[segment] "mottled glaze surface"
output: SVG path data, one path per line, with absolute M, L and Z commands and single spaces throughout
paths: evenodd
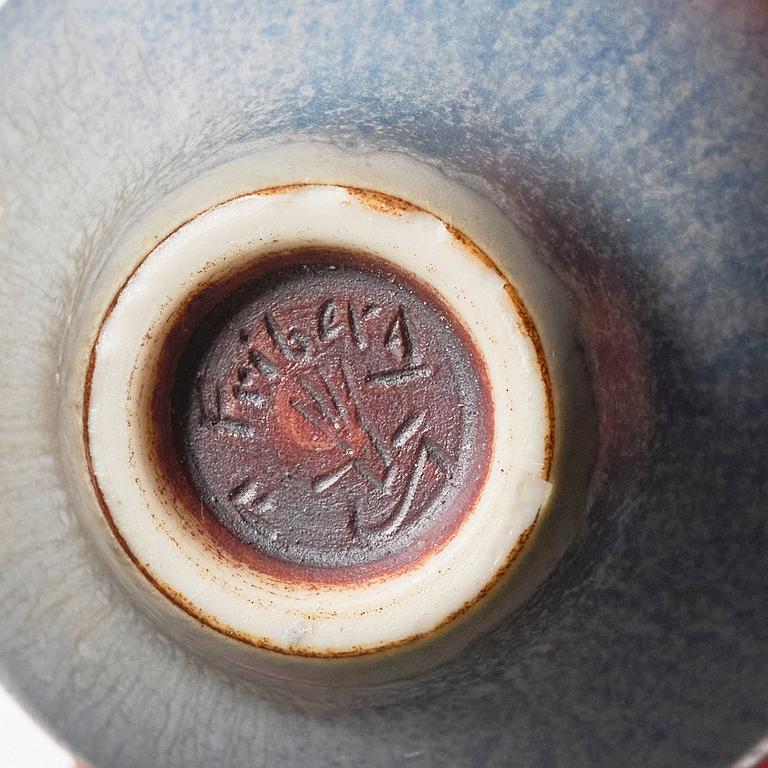
M 573 0 L 559 3 L 393 4 L 152 4 L 11 2 L 0 10 L 0 322 L 3 356 L 0 386 L 2 606 L 0 656 L 3 678 L 51 728 L 97 766 L 453 766 L 726 766 L 768 731 L 766 455 L 768 451 L 765 284 L 768 277 L 767 12 L 760 2 L 600 3 Z M 66 328 L 106 264 L 112 243 L 164 195 L 217 165 L 289 137 L 328 141 L 354 152 L 395 151 L 426 161 L 493 201 L 525 234 L 537 254 L 568 286 L 594 383 L 600 447 L 587 524 L 556 571 L 530 601 L 456 659 L 417 680 L 391 684 L 387 698 L 348 708 L 340 694 L 315 707 L 216 669 L 168 638 L 133 605 L 91 546 L 77 519 L 57 441 L 59 411 L 76 405 L 58 397 Z

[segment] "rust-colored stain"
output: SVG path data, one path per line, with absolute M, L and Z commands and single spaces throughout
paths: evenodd
M 361 203 L 375 211 L 382 213 L 399 216 L 403 213 L 414 212 L 420 212 L 423 210 L 401 198 L 389 195 L 368 189 L 349 187 L 345 187 L 346 191 Z
M 538 331 L 515 287 L 507 281 L 503 287 L 517 308 L 524 331 L 531 341 L 536 354 L 540 376 L 545 388 L 546 405 L 548 422 L 548 429 L 545 441 L 545 454 L 542 473 L 543 479 L 550 480 L 554 451 L 554 437 L 555 415 L 552 384 L 545 353 Z
M 253 192 L 244 193 L 234 198 L 229 199 L 223 203 L 219 204 L 217 208 L 228 203 L 235 199 L 249 196 L 254 194 L 260 196 L 272 196 L 281 194 L 285 194 L 290 192 L 308 188 L 316 185 L 301 183 L 294 183 L 296 184 L 278 185 L 261 189 Z
M 545 387 L 545 391 L 548 426 L 548 431 L 545 443 L 545 456 L 542 473 L 543 479 L 550 480 L 554 449 L 555 413 L 551 379 L 544 349 L 536 326 L 516 287 L 508 280 L 495 262 L 481 249 L 461 231 L 452 225 L 445 223 L 445 227 L 462 246 L 482 263 L 497 273 L 504 282 L 504 289 L 514 305 L 519 316 L 522 329 L 533 345 L 537 360 L 540 376 Z
M 496 263 L 468 237 L 460 230 L 447 222 L 443 222 L 446 229 L 468 252 L 482 263 L 504 279 L 504 276 Z
M 96 498 L 115 539 L 135 566 L 149 582 L 173 603 L 200 622 L 234 639 L 281 654 L 323 658 L 359 656 L 393 649 L 437 633 L 473 607 L 480 599 L 497 586 L 525 545 L 535 526 L 535 521 L 520 537 L 513 551 L 480 593 L 449 616 L 435 629 L 391 643 L 342 651 L 319 652 L 302 648 L 276 646 L 265 638 L 250 635 L 239 631 L 201 610 L 167 584 L 157 579 L 133 553 L 115 523 L 95 473 L 89 440 L 89 419 L 91 394 L 98 342 L 105 324 L 126 286 L 149 255 L 183 226 L 198 217 L 193 216 L 180 224 L 148 252 L 133 269 L 110 302 L 99 325 L 91 351 L 85 375 L 82 416 L 84 449 L 87 467 Z M 211 551 L 230 562 L 235 551 L 240 562 L 247 562 L 247 554 L 255 552 L 208 514 L 200 509 L 200 500 L 185 470 L 177 471 L 180 465 L 177 444 L 170 445 L 167 431 L 164 439 L 152 442 L 151 451 L 156 461 L 167 462 L 172 453 L 177 468 L 167 480 L 166 492 L 179 502 L 181 509 L 197 509 L 197 514 L 187 520 L 190 526 L 197 529 L 193 535 L 202 535 Z M 525 330 L 535 349 L 548 402 L 549 430 L 542 476 L 548 480 L 551 471 L 554 437 L 554 410 L 550 378 L 542 345 L 534 323 L 515 288 L 505 280 L 505 289 L 518 310 Z M 212 299 L 220 299 L 242 282 L 242 273 L 198 288 L 197 292 L 185 300 L 175 316 L 177 320 L 197 304 L 199 308 L 210 309 Z M 403 200 L 372 190 L 345 188 L 359 201 L 376 211 L 393 215 L 425 210 Z M 455 227 L 445 224 L 446 228 L 473 255 L 501 275 L 500 270 L 488 256 Z M 294 184 L 238 195 L 219 204 L 214 209 L 251 194 L 268 195 L 280 194 L 300 188 L 326 185 Z M 178 358 L 180 350 L 179 337 L 169 333 L 164 354 Z M 301 581 L 306 588 L 308 579 L 322 582 L 320 571 L 327 573 L 327 568 L 313 569 L 304 569 Z M 405 566 L 401 563 L 382 573 L 368 572 L 368 578 L 383 578 L 414 564 L 406 562 Z M 164 393 L 160 392 L 153 398 L 153 410 L 165 395 L 170 400 L 170 390 Z M 457 525 L 442 538 L 441 546 L 457 531 Z M 283 581 L 287 575 L 278 568 L 271 574 Z M 263 557 L 258 567 L 264 569 Z

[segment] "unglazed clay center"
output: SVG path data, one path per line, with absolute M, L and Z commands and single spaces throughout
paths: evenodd
M 306 248 L 280 252 L 255 261 L 246 272 L 200 293 L 175 319 L 154 383 L 155 452 L 188 515 L 199 519 L 200 501 L 220 525 L 206 517 L 207 531 L 230 553 L 256 568 L 293 581 L 351 583 L 405 568 L 443 544 L 464 520 L 485 480 L 493 447 L 492 405 L 484 361 L 460 321 L 430 288 L 387 261 L 336 248 Z

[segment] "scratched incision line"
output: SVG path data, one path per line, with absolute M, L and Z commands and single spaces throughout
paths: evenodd
M 312 487 L 315 493 L 322 493 L 335 485 L 350 471 L 354 471 L 385 495 L 391 495 L 393 482 L 402 468 L 393 465 L 392 448 L 402 448 L 422 430 L 427 414 L 426 409 L 408 416 L 388 441 L 381 435 L 365 412 L 358 386 L 347 362 L 342 360 L 341 367 L 346 393 L 351 409 L 345 404 L 343 392 L 336 388 L 328 374 L 319 366 L 314 369 L 325 391 L 323 395 L 314 385 L 306 372 L 298 376 L 299 387 L 311 402 L 290 399 L 290 405 L 311 427 L 332 440 L 343 457 L 353 457 L 354 452 L 342 431 L 351 426 L 350 409 L 386 469 L 384 476 L 380 478 L 366 461 L 348 459 L 336 469 L 313 478 Z M 431 459 L 449 477 L 454 462 L 442 448 L 422 436 L 417 459 L 412 468 L 399 508 L 376 528 L 366 529 L 357 518 L 357 507 L 352 507 L 353 526 L 358 535 L 369 536 L 377 532 L 393 533 L 403 524 L 410 510 L 427 461 Z M 399 386 L 417 378 L 429 378 L 431 371 L 427 366 L 409 366 L 414 357 L 413 333 L 409 326 L 405 309 L 401 306 L 387 333 L 385 344 L 390 350 L 401 344 L 403 359 L 409 363 L 405 367 L 367 374 L 366 381 L 377 386 Z M 265 327 L 276 349 L 290 360 L 302 359 L 310 348 L 307 338 L 294 330 L 286 336 L 270 312 L 264 314 Z M 247 509 L 253 521 L 274 507 L 273 491 L 257 494 L 254 480 L 247 480 L 232 491 L 230 498 L 239 508 Z M 343 327 L 334 324 L 337 303 L 330 298 L 321 306 L 318 325 L 321 339 L 331 342 L 343 332 Z M 221 404 L 218 418 L 212 422 L 213 428 L 244 439 L 252 439 L 256 433 L 251 425 L 223 416 Z M 249 359 L 259 373 L 272 380 L 281 378 L 280 370 L 259 350 L 250 348 Z M 368 344 L 350 304 L 349 315 L 352 338 L 359 351 L 367 350 Z M 234 386 L 234 397 L 248 400 L 257 407 L 262 408 L 268 399 L 259 392 L 246 391 L 240 384 Z M 369 307 L 368 315 L 377 315 L 381 308 Z M 289 338 L 300 339 L 300 346 L 291 346 Z M 251 335 L 242 329 L 239 338 L 247 340 Z M 248 370 L 240 368 L 237 377 L 247 380 L 240 372 Z
M 482 407 L 479 378 L 468 353 L 446 317 L 410 291 L 394 290 L 391 281 L 351 272 L 334 295 L 338 273 L 316 269 L 309 282 L 301 279 L 301 295 L 289 279 L 259 292 L 216 335 L 196 375 L 187 425 L 187 467 L 193 467 L 191 482 L 220 521 L 243 540 L 281 559 L 312 565 L 341 566 L 378 559 L 381 545 L 389 554 L 408 545 L 420 529 L 439 524 L 440 514 L 459 514 L 449 506 L 471 473 L 476 425 L 467 416 L 480 416 Z M 366 289 L 361 298 L 356 281 Z

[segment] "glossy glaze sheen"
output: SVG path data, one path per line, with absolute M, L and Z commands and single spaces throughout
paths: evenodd
M 460 525 L 485 479 L 493 443 L 492 414 L 484 364 L 463 326 L 432 290 L 390 264 L 351 252 L 305 249 L 268 258 L 255 275 L 250 270 L 203 318 L 181 313 L 174 327 L 187 330 L 187 344 L 180 350 L 180 332 L 172 329 L 157 382 L 177 381 L 172 391 L 175 437 L 158 435 L 160 454 L 170 458 L 169 476 L 182 485 L 178 496 L 189 499 L 189 514 L 198 518 L 201 499 L 212 517 L 208 528 L 223 545 L 232 540 L 217 529 L 216 521 L 245 546 L 229 547 L 248 564 L 287 579 L 346 581 L 380 575 L 425 557 Z M 162 386 L 156 404 L 157 424 L 171 426 L 167 388 Z M 199 312 L 206 298 L 199 296 L 187 306 Z M 167 449 L 173 440 L 178 459 Z
M 768 173 L 765 139 L 768 22 L 764 2 L 620 3 L 568 0 L 557 3 L 531 2 L 414 5 L 305 3 L 163 6 L 147 3 L 7 3 L 0 12 L 0 205 L 2 412 L 2 676 L 58 732 L 99 768 L 238 766 L 510 766 L 590 768 L 723 768 L 768 732 L 766 469 L 768 434 L 765 317 Z M 57 441 L 57 377 L 66 367 L 57 341 L 89 289 L 104 263 L 117 237 L 166 193 L 220 163 L 286 136 L 332 141 L 353 151 L 399 151 L 426 161 L 487 196 L 526 233 L 538 253 L 568 284 L 592 367 L 605 449 L 582 539 L 535 598 L 452 664 L 398 689 L 390 703 L 344 709 L 346 694 L 318 715 L 297 698 L 278 700 L 200 662 L 145 621 L 92 554 L 69 496 Z

